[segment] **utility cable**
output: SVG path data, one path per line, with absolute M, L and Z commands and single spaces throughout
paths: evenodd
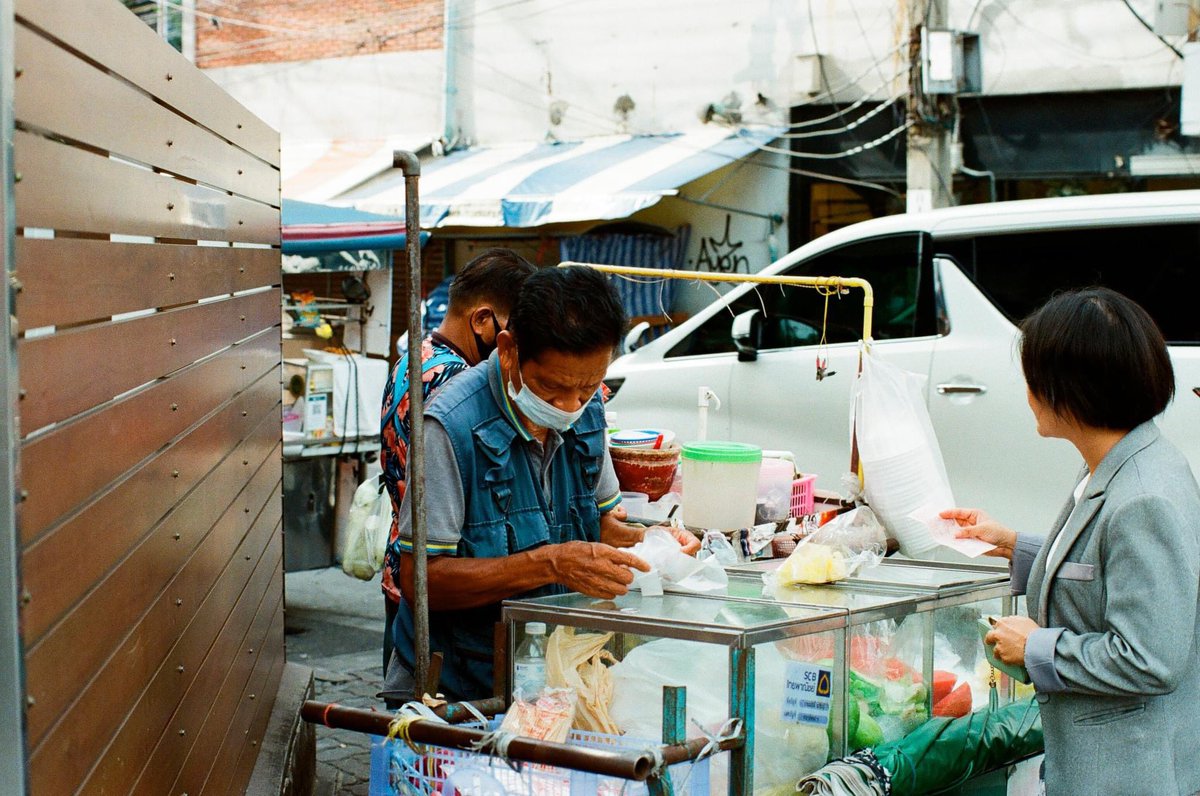
M 1134 8 L 1128 0 L 1121 0 L 1124 5 L 1128 10 L 1142 26 L 1159 40 L 1162 44 L 1173 52 L 1178 58 L 1183 59 L 1183 53 L 1177 48 L 1169 42 L 1152 27 Z

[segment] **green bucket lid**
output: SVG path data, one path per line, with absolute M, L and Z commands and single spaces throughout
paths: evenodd
M 696 461 L 731 463 L 756 463 L 762 460 L 762 449 L 757 446 L 744 443 L 720 441 L 703 441 L 687 443 L 682 446 L 681 458 Z

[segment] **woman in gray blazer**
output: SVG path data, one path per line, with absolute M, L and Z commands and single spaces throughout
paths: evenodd
M 1014 593 L 1025 593 L 1029 615 L 1001 618 L 987 637 L 999 659 L 1028 668 L 1041 709 L 1046 744 L 1045 785 L 1050 796 L 1109 793 L 1152 796 L 1200 793 L 1200 490 L 1184 456 L 1161 435 L 1153 420 L 1174 397 L 1174 375 L 1164 340 L 1149 315 L 1133 301 L 1108 289 L 1093 288 L 1056 296 L 1022 323 L 1021 360 L 1038 434 L 1070 441 L 1086 464 L 1076 490 L 1045 538 L 1018 534 L 975 509 L 951 509 L 941 516 L 958 521 L 960 537 L 978 538 L 997 546 L 990 554 L 1010 559 Z

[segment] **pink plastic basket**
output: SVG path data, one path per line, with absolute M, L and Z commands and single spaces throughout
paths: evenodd
M 816 474 L 810 474 L 793 480 L 792 485 L 790 512 L 792 517 L 803 517 L 813 513 L 815 504 L 815 486 Z

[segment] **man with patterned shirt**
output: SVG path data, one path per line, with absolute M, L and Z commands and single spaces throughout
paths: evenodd
M 496 345 L 496 337 L 505 326 L 523 283 L 537 268 L 507 248 L 490 248 L 476 256 L 455 277 L 450 287 L 449 309 L 441 324 L 421 343 L 423 394 L 427 402 L 433 393 L 459 373 L 486 359 Z M 396 585 L 399 561 L 397 514 L 405 492 L 408 444 L 410 429 L 408 379 L 408 355 L 398 361 L 383 394 L 380 462 L 383 469 L 383 479 L 392 500 L 393 518 L 382 574 L 386 621 L 383 650 L 383 663 L 385 671 L 392 648 L 391 629 L 402 596 Z

